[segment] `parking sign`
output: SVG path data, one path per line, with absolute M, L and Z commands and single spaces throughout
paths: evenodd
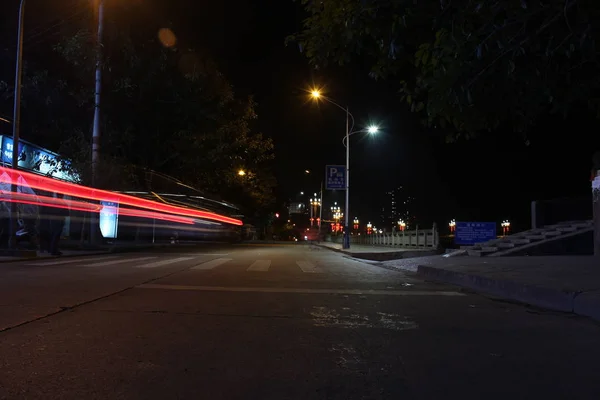
M 326 184 L 325 186 L 327 190 L 346 190 L 346 167 L 342 165 L 326 165 L 326 178 L 325 180 Z

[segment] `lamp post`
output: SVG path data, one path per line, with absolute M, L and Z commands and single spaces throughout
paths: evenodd
M 406 228 L 406 224 L 404 220 L 400 219 L 398 222 L 399 230 L 403 232 L 404 232 Z
M 510 229 L 510 222 L 508 220 L 504 220 L 501 224 L 501 225 L 503 229 L 503 236 L 506 236 L 508 233 Z
M 19 14 L 17 48 L 14 95 L 13 112 L 13 140 L 12 163 L 12 168 L 18 171 L 20 132 L 21 91 L 22 81 L 22 66 L 24 23 L 24 16 L 26 0 L 21 0 L 20 5 Z M 9 241 L 9 247 L 15 248 L 17 243 L 16 236 L 18 222 L 17 221 L 17 202 L 11 202 L 11 235 Z M 10 191 L 16 194 L 17 190 L 17 183 L 13 180 Z
M 333 100 L 321 94 L 319 90 L 314 89 L 310 92 L 312 97 L 317 100 L 322 99 L 334 105 L 346 113 L 346 133 L 343 142 L 346 148 L 346 169 L 345 200 L 345 210 L 343 248 L 346 249 L 350 248 L 350 225 L 349 221 L 350 209 L 349 201 L 350 173 L 350 144 L 349 140 L 350 136 L 356 133 L 367 132 L 374 135 L 379 129 L 375 126 L 371 126 L 366 129 L 355 131 L 351 131 L 350 122 L 350 117 L 352 120 L 352 126 L 354 126 L 354 118 L 350 112 L 348 107 L 344 107 Z
M 95 68 L 95 81 L 94 104 L 94 115 L 92 131 L 92 146 L 91 169 L 91 179 L 93 188 L 98 186 L 98 168 L 100 151 L 101 125 L 101 100 L 102 78 L 103 53 L 104 19 L 104 0 L 98 0 L 98 21 L 96 49 Z M 95 244 L 99 240 L 98 231 L 99 231 L 98 216 L 92 212 L 90 216 L 90 242 Z

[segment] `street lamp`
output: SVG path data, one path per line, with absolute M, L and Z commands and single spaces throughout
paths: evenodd
M 506 236 L 510 229 L 510 222 L 508 220 L 504 220 L 501 224 L 501 225 L 503 229 L 503 235 Z
M 400 219 L 398 222 L 398 224 L 400 231 L 404 232 L 404 231 L 406 228 L 406 224 L 404 220 Z
M 310 91 L 312 98 L 316 100 L 322 99 L 334 105 L 346 113 L 346 133 L 343 142 L 346 148 L 346 173 L 345 210 L 344 231 L 343 248 L 346 249 L 350 248 L 350 240 L 349 217 L 350 213 L 349 196 L 350 164 L 350 145 L 349 140 L 350 136 L 356 133 L 366 132 L 370 134 L 374 134 L 378 131 L 377 127 L 372 125 L 366 129 L 355 131 L 354 132 L 350 126 L 350 119 L 352 119 L 352 128 L 354 125 L 354 117 L 349 111 L 349 107 L 343 107 L 333 100 L 321 94 L 319 90 L 315 88 Z
M 321 207 L 321 199 L 319 198 L 312 198 L 309 200 L 310 204 L 310 224 L 312 228 L 313 224 L 313 223 L 317 214 L 316 212 L 318 207 Z M 320 225 L 321 218 L 317 216 L 318 224 Z M 315 195 L 316 197 L 316 192 Z
M 245 176 L 246 174 L 246 172 L 242 169 L 240 169 L 237 174 L 240 176 Z

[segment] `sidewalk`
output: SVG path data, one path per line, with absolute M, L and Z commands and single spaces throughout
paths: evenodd
M 167 241 L 154 243 L 146 243 L 124 242 L 91 246 L 86 244 L 82 245 L 77 241 L 65 241 L 61 246 L 62 257 L 73 257 L 82 256 L 101 255 L 106 254 L 132 251 L 144 249 L 150 249 L 166 247 L 196 245 L 199 243 L 179 243 L 173 244 Z M 3 249 L 0 255 L 0 263 L 34 260 L 43 260 L 57 257 L 40 251 L 23 249 L 14 251 L 19 255 L 4 255 L 12 251 Z
M 570 312 L 600 320 L 600 259 L 589 256 L 496 257 L 492 258 L 452 257 L 437 256 L 408 260 L 386 261 L 383 266 L 397 269 L 415 271 L 424 279 L 462 286 L 479 292 L 544 308 L 566 312 Z
M 380 246 L 364 246 L 354 245 L 348 250 L 342 250 L 339 244 L 321 243 L 318 245 L 359 258 L 383 261 L 379 265 L 385 268 L 415 272 L 424 279 L 465 287 L 478 292 L 543 308 L 586 316 L 600 321 L 600 259 L 592 256 L 542 256 L 486 257 L 481 258 L 441 255 L 429 250 L 397 249 Z
M 329 242 L 321 242 L 319 243 L 313 242 L 313 244 L 330 249 L 334 251 L 340 252 L 353 257 L 361 259 L 377 261 L 384 261 L 429 256 L 439 254 L 439 251 L 429 248 L 402 248 L 386 246 L 364 245 L 358 245 L 352 244 L 350 249 L 342 249 L 342 245 Z

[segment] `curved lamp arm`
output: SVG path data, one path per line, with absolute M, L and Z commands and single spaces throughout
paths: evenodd
M 355 121 L 353 116 L 349 111 L 347 107 L 344 107 L 339 104 L 332 99 L 326 96 L 320 95 L 319 98 L 324 100 L 334 105 L 348 114 L 352 121 L 350 129 L 351 132 L 355 124 Z

